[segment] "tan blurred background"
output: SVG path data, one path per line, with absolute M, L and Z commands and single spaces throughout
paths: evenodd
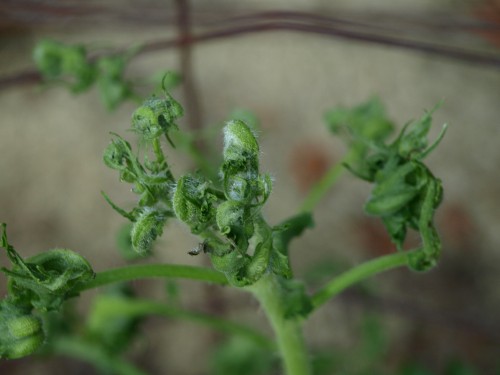
M 265 213 L 273 224 L 296 212 L 310 185 L 331 165 L 342 157 L 346 147 L 327 133 L 323 120 L 324 111 L 339 105 L 353 106 L 377 94 L 386 105 L 389 115 L 401 126 L 444 99 L 442 107 L 437 111 L 431 137 L 435 137 L 444 122 L 450 125 L 444 141 L 427 161 L 434 173 L 442 178 L 446 197 L 436 219 L 445 244 L 441 266 L 423 276 L 400 270 L 376 277 L 368 294 L 351 290 L 315 313 L 305 329 L 311 347 L 339 353 L 355 350 L 360 334 L 360 322 L 367 313 L 376 315 L 389 343 L 377 364 L 383 373 L 393 373 L 406 362 L 422 362 L 438 375 L 449 361 L 460 358 L 484 374 L 493 374 L 500 352 L 500 230 L 500 104 L 500 3 L 458 0 L 379 1 L 355 0 L 234 1 L 190 1 L 189 15 L 194 36 L 262 22 L 262 13 L 275 10 L 311 13 L 336 19 L 333 25 L 343 36 L 274 29 L 203 41 L 180 48 L 163 48 L 134 57 L 126 73 L 133 78 L 149 77 L 156 72 L 171 69 L 188 75 L 189 87 L 181 86 L 172 93 L 192 112 L 181 122 L 181 126 L 220 126 L 234 108 L 250 109 L 261 121 L 262 169 L 275 176 L 275 187 Z M 125 48 L 135 44 L 178 39 L 179 1 L 41 1 L 15 0 L 0 3 L 0 221 L 8 223 L 11 243 L 25 256 L 54 247 L 66 247 L 84 254 L 98 271 L 125 263 L 115 249 L 115 234 L 123 221 L 103 200 L 99 191 L 104 190 L 118 203 L 131 208 L 135 197 L 101 161 L 102 151 L 109 142 L 109 131 L 120 133 L 133 142 L 133 135 L 126 132 L 134 106 L 130 101 L 111 114 L 104 109 L 95 90 L 75 97 L 62 88 L 41 89 L 33 73 L 32 48 L 43 37 L 92 46 Z M 370 189 L 366 184 L 345 174 L 315 213 L 317 226 L 293 244 L 293 261 L 298 276 L 304 276 L 319 263 L 332 263 L 341 269 L 391 250 L 391 246 L 378 221 L 364 216 L 361 207 Z M 222 338 L 205 329 L 173 320 L 153 319 L 143 325 L 144 335 L 129 358 L 152 374 L 205 374 L 211 350 Z M 256 305 L 242 293 L 182 281 L 182 301 L 186 307 L 223 315 L 268 328 Z M 186 255 L 198 242 L 181 224 L 168 225 L 151 261 L 206 265 L 206 259 Z M 1 374 L 90 374 L 93 368 L 72 359 L 28 359 L 0 363 Z M 158 298 L 164 291 L 163 281 L 135 283 L 144 295 Z M 184 155 L 169 154 L 175 171 L 186 171 L 191 164 Z M 259 13 L 254 21 L 246 19 L 225 23 L 220 20 Z M 385 43 L 395 39 L 405 42 L 404 48 Z M 375 41 L 360 41 L 361 36 L 378 36 Z M 437 46 L 434 53 L 422 51 L 428 45 Z M 182 65 L 182 53 L 192 56 Z M 86 293 L 83 300 L 89 302 L 93 293 Z M 0 263 L 8 265 L 3 254 Z M 443 53 L 450 50 L 468 53 Z M 5 292 L 4 277 L 0 289 Z

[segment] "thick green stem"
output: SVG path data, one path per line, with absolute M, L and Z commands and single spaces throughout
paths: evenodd
M 252 292 L 259 301 L 268 318 L 275 333 L 277 343 L 283 362 L 286 375 L 310 375 L 312 372 L 308 355 L 302 332 L 302 325 L 300 320 L 295 318 L 285 318 L 285 309 L 283 303 L 286 296 L 275 275 L 269 273 L 262 276 L 259 281 L 246 288 Z
M 410 251 L 408 252 L 399 252 L 384 256 L 368 261 L 353 268 L 339 275 L 329 282 L 312 296 L 312 302 L 315 309 L 327 302 L 330 299 L 352 285 L 358 282 L 382 272 L 408 264 L 409 255 L 415 251 Z
M 109 270 L 98 273 L 92 281 L 79 287 L 78 292 L 117 282 L 148 278 L 184 278 L 220 284 L 224 285 L 228 283 L 226 278 L 223 274 L 212 269 L 192 266 L 164 264 L 152 264 L 150 265 L 140 265 L 128 266 Z

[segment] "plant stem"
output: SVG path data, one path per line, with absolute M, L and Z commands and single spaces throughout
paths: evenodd
M 382 272 L 405 265 L 407 265 L 409 254 L 413 253 L 413 251 L 408 251 L 404 252 L 399 252 L 387 255 L 368 261 L 353 268 L 339 275 L 329 282 L 311 297 L 314 309 L 318 308 L 330 299 L 352 285 L 358 282 Z
M 192 266 L 164 264 L 149 264 L 147 265 L 137 265 L 129 266 L 107 270 L 97 274 L 94 280 L 79 287 L 77 292 L 95 288 L 105 285 L 122 281 L 128 281 L 137 279 L 152 278 L 184 278 L 208 282 L 225 285 L 228 283 L 226 278 L 223 274 L 212 269 Z
M 343 164 L 348 162 L 355 157 L 355 152 L 351 149 L 343 159 L 342 161 L 338 163 L 333 165 L 321 179 L 312 187 L 304 201 L 299 211 L 303 213 L 308 212 L 312 212 L 319 202 L 332 186 L 333 186 L 344 171 L 344 167 Z
M 295 318 L 285 318 L 285 309 L 282 302 L 287 298 L 275 275 L 268 273 L 260 278 L 256 283 L 246 288 L 252 292 L 259 301 L 268 318 L 275 333 L 278 346 L 284 365 L 286 375 L 309 375 L 312 373 L 307 351 L 302 332 L 301 321 Z

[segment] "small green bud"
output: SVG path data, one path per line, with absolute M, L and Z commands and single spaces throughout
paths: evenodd
M 181 220 L 189 225 L 194 233 L 198 233 L 213 221 L 215 217 L 215 209 L 213 203 L 218 199 L 208 191 L 208 181 L 198 175 L 185 175 L 178 179 L 173 196 L 172 203 L 176 216 Z
M 159 123 L 158 118 L 159 113 L 155 113 L 153 108 L 145 106 L 141 106 L 134 112 L 133 117 L 132 127 L 134 131 L 141 135 L 144 139 L 151 140 L 160 136 L 162 132 L 162 128 Z
M 103 160 L 106 166 L 112 169 L 119 170 L 124 170 L 127 168 L 130 161 L 131 147 L 129 143 L 122 138 L 117 136 L 116 138 L 112 140 L 110 144 L 107 146 L 103 155 Z
M 255 136 L 247 125 L 242 120 L 232 120 L 227 123 L 224 129 L 224 149 L 223 154 L 224 160 L 237 160 L 243 158 L 253 157 L 258 158 L 259 151 L 259 147 Z
M 167 98 L 163 99 L 154 96 L 146 100 L 134 113 L 132 117 L 132 129 L 140 135 L 146 140 L 152 140 L 164 133 L 168 138 L 168 133 L 172 127 L 177 127 L 174 122 L 177 119 L 183 115 L 183 109 L 180 104 L 167 94 Z
M 145 208 L 139 216 L 133 226 L 131 233 L 131 239 L 134 250 L 140 254 L 145 255 L 149 253 L 152 249 L 153 244 L 157 237 L 161 236 L 163 232 L 163 228 L 167 218 L 166 214 L 150 208 Z
M 263 175 L 257 176 L 241 173 L 236 173 L 235 175 L 227 177 L 225 180 L 225 186 L 224 188 L 227 199 L 249 205 L 256 204 L 261 205 L 267 201 L 272 189 L 272 181 L 269 175 Z
M 261 205 L 266 201 L 270 193 L 272 184 L 269 175 L 259 176 L 259 147 L 256 139 L 253 133 L 250 129 L 243 121 L 237 120 L 233 120 L 228 122 L 224 130 L 224 162 L 221 168 L 223 179 L 224 192 L 228 200 L 240 202 L 246 205 Z
M 34 334 L 38 333 L 41 329 L 41 323 L 39 319 L 32 316 L 23 316 L 7 320 L 6 324 L 12 337 L 16 339 L 21 339 Z
M 29 311 L 15 306 L 8 298 L 0 302 L 0 358 L 5 359 L 14 359 L 24 357 L 33 353 L 43 344 L 45 337 L 40 319 L 29 313 Z

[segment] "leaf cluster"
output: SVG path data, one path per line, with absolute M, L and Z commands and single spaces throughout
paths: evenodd
M 2 224 L 3 231 L 0 245 L 6 250 L 8 257 L 13 265 L 11 269 L 2 268 L 1 270 L 8 276 L 8 296 L 0 302 L 0 358 L 19 358 L 33 353 L 45 341 L 45 335 L 40 314 L 59 310 L 63 302 L 72 297 L 76 296 L 78 286 L 87 282 L 94 278 L 94 273 L 89 263 L 82 256 L 68 249 L 55 249 L 47 251 L 26 259 L 22 258 L 8 241 L 6 231 L 6 225 Z
M 409 228 L 419 231 L 423 243 L 420 251 L 410 258 L 410 267 L 416 270 L 422 271 L 434 267 L 441 252 L 441 243 L 433 223 L 433 216 L 442 199 L 442 190 L 441 181 L 433 175 L 423 160 L 438 144 L 444 136 L 446 124 L 434 144 L 428 145 L 427 136 L 431 126 L 433 110 L 426 112 L 419 120 L 406 124 L 392 143 L 388 141 L 394 130 L 394 125 L 387 119 L 383 105 L 376 98 L 351 109 L 340 108 L 327 112 L 326 119 L 332 133 L 346 136 L 351 147 L 357 151 L 355 160 L 346 166 L 352 173 L 374 185 L 370 197 L 364 207 L 367 213 L 381 218 L 393 242 L 401 251 Z
M 129 60 L 135 53 L 135 49 L 125 53 L 103 56 L 93 59 L 89 59 L 87 48 L 82 45 L 68 45 L 48 39 L 39 42 L 35 48 L 33 56 L 38 69 L 43 77 L 47 82 L 60 83 L 66 86 L 74 93 L 80 93 L 89 89 L 92 85 L 96 84 L 98 88 L 103 102 L 108 109 L 112 110 L 124 101 L 135 97 L 131 82 L 127 81 L 124 76 L 125 69 Z
M 142 144 L 153 151 L 154 156 L 152 160 L 145 155 L 142 161 L 134 152 L 130 144 L 117 134 L 103 153 L 103 161 L 110 168 L 118 171 L 120 180 L 129 183 L 133 184 L 133 192 L 139 196 L 137 207 L 129 212 L 122 209 L 112 202 L 108 196 L 103 193 L 104 197 L 116 211 L 133 223 L 131 234 L 132 247 L 139 254 L 146 255 L 151 252 L 154 240 L 162 234 L 164 226 L 168 218 L 174 216 L 174 210 L 172 204 L 173 188 L 175 181 L 160 144 L 160 137 L 164 136 L 173 147 L 173 144 L 169 136 L 170 131 L 177 128 L 175 121 L 183 115 L 182 107 L 167 93 L 164 98 L 152 97 L 146 100 L 134 113 L 132 117 L 132 130 L 140 136 Z
M 174 216 L 188 226 L 192 233 L 200 237 L 200 246 L 189 252 L 190 256 L 205 252 L 209 256 L 215 269 L 225 274 L 231 284 L 241 287 L 253 284 L 259 280 L 264 273 L 271 272 L 280 278 L 282 286 L 294 298 L 283 298 L 288 316 L 306 314 L 311 306 L 302 283 L 290 281 L 292 274 L 288 258 L 288 247 L 291 240 L 306 228 L 312 226 L 311 214 L 298 215 L 275 227 L 270 226 L 262 216 L 261 209 L 271 194 L 272 180 L 268 174 L 261 174 L 259 167 L 260 150 L 255 134 L 245 122 L 236 119 L 228 121 L 223 131 L 224 137 L 223 158 L 219 173 L 220 181 L 212 181 L 197 170 L 174 179 L 164 155 L 160 139 L 164 136 L 168 143 L 174 146 L 168 134 L 171 129 L 177 128 L 175 122 L 183 113 L 182 107 L 165 91 L 163 98 L 153 97 L 147 100 L 132 115 L 132 130 L 140 137 L 140 143 L 153 150 L 156 159 L 141 162 L 127 141 L 116 135 L 104 154 L 104 161 L 107 166 L 118 171 L 122 181 L 133 184 L 133 191 L 140 196 L 136 207 L 128 212 L 118 207 L 105 197 L 119 213 L 133 222 L 131 234 L 133 249 L 142 254 L 150 253 L 154 240 L 162 233 L 168 217 Z

